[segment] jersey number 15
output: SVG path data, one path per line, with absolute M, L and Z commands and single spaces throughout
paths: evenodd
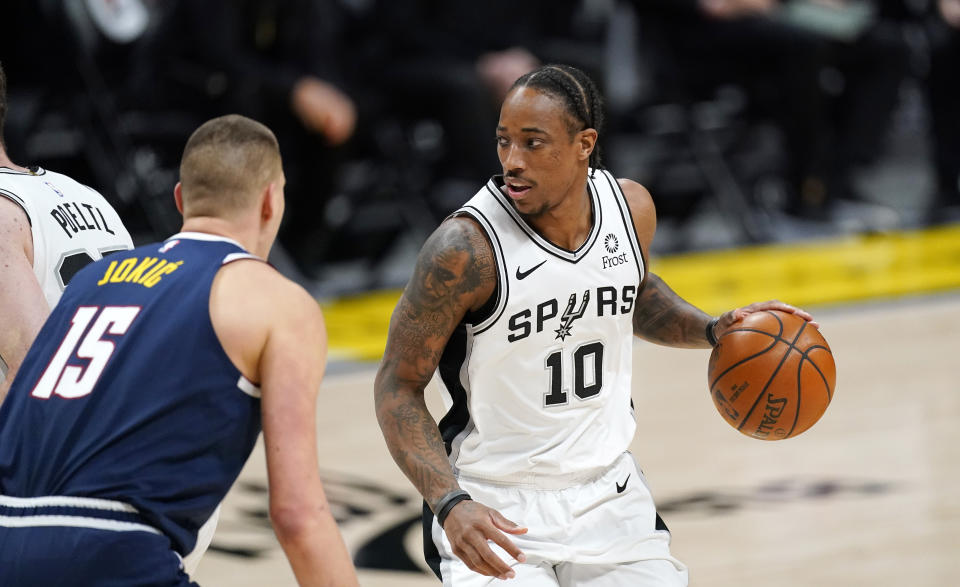
M 76 399 L 90 394 L 116 348 L 115 341 L 103 338 L 105 334 L 124 335 L 142 308 L 136 306 L 80 306 L 71 320 L 71 326 L 31 393 L 34 398 L 49 399 L 53 394 L 68 399 Z M 67 364 L 72 358 L 88 361 L 85 367 Z

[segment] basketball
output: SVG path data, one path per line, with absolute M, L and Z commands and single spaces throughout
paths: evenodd
M 718 411 L 729 424 L 745 435 L 764 440 L 781 440 L 799 435 L 816 423 L 824 413 L 832 398 L 835 389 L 836 367 L 830 347 L 817 329 L 805 320 L 791 313 L 773 310 L 749 314 L 722 334 L 711 355 L 708 366 L 708 380 L 711 396 Z

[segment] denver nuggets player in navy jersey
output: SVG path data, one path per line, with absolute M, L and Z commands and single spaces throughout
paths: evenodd
M 116 254 L 79 271 L 23 361 L 0 416 L 0 585 L 190 585 L 188 569 L 207 544 L 215 511 L 242 468 L 263 427 L 270 484 L 270 511 L 274 528 L 301 585 L 356 584 L 353 566 L 326 502 L 318 472 L 315 427 L 316 399 L 325 364 L 326 336 L 319 307 L 307 293 L 263 262 L 274 240 L 284 207 L 281 161 L 275 137 L 265 126 L 241 116 L 228 116 L 209 121 L 196 130 L 185 146 L 175 198 L 184 216 L 183 230 L 165 241 Z
M 416 267 L 392 317 L 386 351 L 375 384 L 376 413 L 391 454 L 425 499 L 424 540 L 427 560 L 446 586 L 482 586 L 508 577 L 528 586 L 679 587 L 688 584 L 686 567 L 670 555 L 668 530 L 658 515 L 641 470 L 627 450 L 634 436 L 632 360 L 633 336 L 675 347 L 708 348 L 717 335 L 745 314 L 769 307 L 811 316 L 776 300 L 754 304 L 713 319 L 678 296 L 646 266 L 656 221 L 652 198 L 641 185 L 601 170 L 597 141 L 604 117 L 596 86 L 584 73 L 570 66 L 541 67 L 517 80 L 504 101 L 497 130 L 497 149 L 504 170 L 436 230 L 423 246 Z M 422 393 L 436 371 L 449 410 L 437 426 L 426 407 Z

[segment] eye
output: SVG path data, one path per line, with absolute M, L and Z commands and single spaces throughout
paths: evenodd
M 496 138 L 497 143 L 499 147 L 505 147 L 509 144 L 509 140 L 505 137 L 499 134 Z
M 532 149 L 533 148 L 541 147 L 544 143 L 543 139 L 537 138 L 531 138 L 527 140 L 527 147 Z

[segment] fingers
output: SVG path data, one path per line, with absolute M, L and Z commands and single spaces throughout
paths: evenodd
M 519 525 L 516 523 L 508 519 L 498 512 L 493 511 L 491 516 L 494 526 L 498 529 L 513 534 L 522 534 L 526 533 L 528 529 Z
M 816 322 L 811 314 L 804 310 L 777 300 L 772 300 L 770 301 L 761 303 L 762 309 L 773 309 L 791 313 L 811 323 L 815 328 L 819 328 L 819 324 Z
M 777 310 L 792 313 L 807 321 L 816 328 L 819 328 L 819 323 L 815 321 L 812 315 L 804 310 L 778 300 L 771 300 L 767 301 L 754 303 L 744 307 L 736 309 L 731 312 L 731 322 L 723 324 L 726 327 L 752 313 L 770 310 Z
M 486 565 L 494 570 L 491 575 L 502 579 L 513 578 L 515 573 L 508 564 L 499 557 L 489 546 L 485 539 L 482 544 L 478 545 L 478 551 L 482 559 Z M 500 538 L 508 542 L 503 535 L 500 535 Z
M 526 561 L 526 556 L 512 541 L 503 534 L 499 533 L 491 537 L 492 541 L 502 548 L 517 561 L 522 563 Z
M 472 501 L 463 501 L 451 510 L 446 520 L 445 531 L 455 554 L 470 568 L 478 573 L 503 579 L 513 578 L 515 574 L 511 568 L 491 547 L 490 542 L 494 543 L 519 562 L 525 562 L 526 558 L 522 551 L 503 533 L 522 534 L 527 532 L 527 528 L 520 526 L 496 511 Z
M 526 561 L 526 556 L 508 537 L 500 532 L 495 531 L 489 538 L 503 549 L 516 560 L 521 563 Z M 527 528 L 523 527 L 508 519 L 498 512 L 493 511 L 491 517 L 495 528 L 516 535 L 527 533 Z
M 472 570 L 481 574 L 496 577 L 503 580 L 515 577 L 515 573 L 508 564 L 498 557 L 489 546 L 485 537 L 478 533 L 462 543 L 460 547 L 454 547 L 454 553 Z

